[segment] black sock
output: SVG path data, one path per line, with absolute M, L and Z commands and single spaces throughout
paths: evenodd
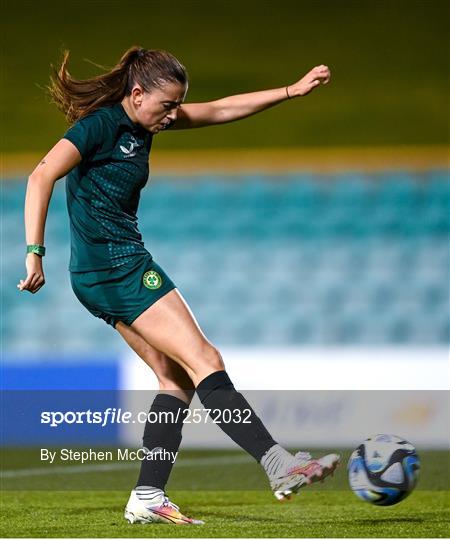
M 218 423 L 219 427 L 234 441 L 250 454 L 259 462 L 266 451 L 277 443 L 273 439 L 263 424 L 242 394 L 238 393 L 235 389 L 230 379 L 225 371 L 218 371 L 211 374 L 201 381 L 196 389 L 198 395 L 205 408 L 213 410 L 220 410 L 223 415 L 223 410 L 230 410 L 233 418 L 236 418 L 235 409 L 239 410 L 241 419 L 246 420 L 246 423 L 240 422 L 224 422 Z
M 143 440 L 143 446 L 153 453 L 153 457 L 159 456 L 155 459 L 148 460 L 144 458 L 141 462 L 140 474 L 136 486 L 150 486 L 164 490 L 173 466 L 173 459 L 168 458 L 168 451 L 173 456 L 178 451 L 182 437 L 181 433 L 184 419 L 186 415 L 186 411 L 190 407 L 184 401 L 172 395 L 166 394 L 157 394 L 150 409 L 150 419 L 152 422 L 147 421 L 145 426 Z M 160 414 L 158 423 L 153 421 Z

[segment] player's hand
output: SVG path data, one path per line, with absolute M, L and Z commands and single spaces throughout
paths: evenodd
M 331 75 L 330 69 L 326 65 L 321 65 L 315 67 L 310 71 L 301 79 L 297 82 L 287 87 L 290 97 L 295 97 L 304 96 L 310 93 L 315 88 L 321 84 L 326 84 L 330 81 Z
M 25 280 L 21 280 L 17 286 L 17 288 L 21 291 L 27 290 L 33 294 L 37 292 L 45 283 L 42 262 L 42 257 L 33 253 L 28 253 L 26 259 L 26 264 L 27 276 Z

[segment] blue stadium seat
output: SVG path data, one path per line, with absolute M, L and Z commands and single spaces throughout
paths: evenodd
M 139 221 L 147 248 L 172 277 L 192 307 L 208 337 L 218 344 L 236 345 L 349 344 L 444 344 L 448 338 L 449 249 L 448 245 L 450 196 L 448 171 L 423 172 L 395 171 L 373 174 L 347 172 L 319 177 L 308 173 L 270 174 L 246 174 L 231 179 L 225 175 L 205 174 L 198 178 L 162 176 L 151 180 L 143 192 L 139 213 Z M 102 321 L 93 319 L 78 302 L 71 291 L 67 269 L 69 258 L 69 229 L 63 181 L 55 187 L 46 229 L 46 241 L 49 251 L 44 264 L 47 284 L 36 296 L 18 293 L 16 283 L 24 274 L 23 206 L 26 182 L 22 180 L 3 183 L 2 220 L 5 256 L 1 260 L 3 311 L 1 326 L 4 349 L 24 352 L 47 349 L 82 353 L 108 346 L 116 349 L 121 341 L 110 337 L 116 334 Z M 28 330 L 26 335 L 13 323 L 18 320 L 24 321 Z

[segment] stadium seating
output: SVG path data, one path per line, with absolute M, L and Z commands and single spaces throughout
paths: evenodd
M 221 176 L 205 175 L 198 178 L 160 177 L 151 181 L 143 191 L 139 213 L 140 227 L 148 249 L 179 286 L 209 338 L 219 345 L 225 345 L 439 344 L 448 343 L 449 184 L 447 171 L 397 172 L 370 175 L 351 172 L 325 176 L 306 174 Z M 17 354 L 88 353 L 121 347 L 120 340 L 111 339 L 111 329 L 85 311 L 71 292 L 67 269 L 69 256 L 69 230 L 63 182 L 57 183 L 50 208 L 46 232 L 47 255 L 45 259 L 47 285 L 36 295 L 21 294 L 15 286 L 24 273 L 23 207 L 25 184 L 23 180 L 3 182 L 2 226 L 3 230 L 2 284 L 3 312 L 1 327 L 3 350 Z

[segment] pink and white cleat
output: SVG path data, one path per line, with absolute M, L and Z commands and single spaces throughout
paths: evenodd
M 179 507 L 170 501 L 163 491 L 152 488 L 147 489 L 137 488 L 132 491 L 123 515 L 129 523 L 160 523 L 182 525 L 203 525 L 203 521 L 192 519 L 185 516 L 179 511 Z
M 340 456 L 336 454 L 329 454 L 317 459 L 313 459 L 310 453 L 304 452 L 299 452 L 293 456 L 296 463 L 292 463 L 280 474 L 275 478 L 270 480 L 270 484 L 276 498 L 280 501 L 289 500 L 291 495 L 298 492 L 300 488 L 318 481 L 322 481 L 328 476 L 333 474 L 340 462 Z

